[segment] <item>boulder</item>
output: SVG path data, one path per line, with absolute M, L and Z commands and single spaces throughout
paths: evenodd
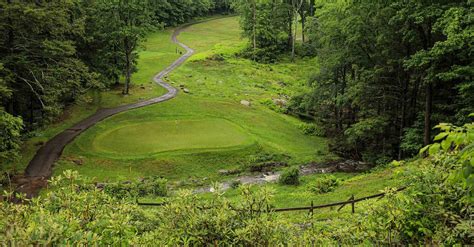
M 251 106 L 251 102 L 250 102 L 246 100 L 241 100 L 240 103 L 241 104 L 245 106 L 250 107 Z
M 287 105 L 287 101 L 284 99 L 273 99 L 274 104 L 278 106 L 283 107 Z

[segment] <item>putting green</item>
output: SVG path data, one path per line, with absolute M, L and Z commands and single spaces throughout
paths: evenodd
M 252 143 L 252 139 L 237 125 L 227 120 L 218 118 L 193 120 L 191 119 L 161 120 L 130 124 L 121 125 L 100 134 L 93 139 L 92 146 L 95 151 L 122 156 L 133 155 L 131 156 L 144 155 L 168 151 L 202 149 L 213 149 L 226 148 L 244 145 Z

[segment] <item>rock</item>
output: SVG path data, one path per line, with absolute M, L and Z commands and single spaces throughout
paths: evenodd
M 182 89 L 184 93 L 190 93 L 189 89 L 185 88 Z
M 287 105 L 287 101 L 283 99 L 273 99 L 274 104 L 278 106 L 283 107 Z
M 240 171 L 236 169 L 227 170 L 225 169 L 220 169 L 222 170 L 218 170 L 219 175 L 225 175 L 223 176 L 229 175 L 238 174 Z
M 73 163 L 80 166 L 81 165 L 83 165 L 84 161 L 81 159 L 76 159 L 72 160 Z
M 221 170 L 218 170 L 219 175 L 227 175 L 228 174 L 228 170 L 223 169 L 219 169 Z
M 241 100 L 240 103 L 241 104 L 245 106 L 250 107 L 251 105 L 251 103 L 249 101 L 245 100 Z

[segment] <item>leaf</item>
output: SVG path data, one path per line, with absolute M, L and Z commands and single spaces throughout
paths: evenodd
M 437 141 L 442 139 L 446 137 L 449 133 L 447 132 L 443 132 L 439 134 L 434 138 L 434 141 Z
M 446 151 L 451 147 L 451 143 L 453 142 L 446 140 L 445 140 L 441 142 L 441 146 L 444 151 Z
M 423 154 L 427 151 L 430 146 L 431 145 L 428 145 L 426 146 L 421 149 L 420 148 L 419 154 Z
M 440 149 L 440 145 L 439 143 L 436 143 L 432 144 L 429 148 L 429 154 L 432 155 L 438 153 Z

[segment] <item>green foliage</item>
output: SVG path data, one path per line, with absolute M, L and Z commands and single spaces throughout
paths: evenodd
M 289 185 L 299 185 L 300 181 L 299 168 L 295 166 L 287 168 L 284 170 L 283 170 L 281 174 L 280 173 L 279 182 L 280 184 Z
M 292 35 L 291 28 L 288 30 L 288 25 L 293 25 L 287 21 L 292 19 L 291 5 L 284 2 L 276 1 L 255 1 L 239 0 L 234 3 L 235 8 L 240 14 L 240 21 L 244 36 L 249 38 L 249 46 L 243 53 L 244 56 L 262 62 L 274 62 L 279 54 L 288 49 L 289 34 Z
M 405 128 L 404 133 L 402 141 L 400 145 L 400 147 L 406 154 L 410 156 L 414 156 L 423 146 L 423 136 L 422 129 L 419 125 L 415 127 L 411 128 Z
M 474 122 L 459 127 L 449 124 L 441 124 L 436 127 L 442 131 L 436 138 L 436 143 L 420 151 L 429 152 L 429 156 L 415 160 L 398 174 L 400 181 L 408 187 L 402 192 L 395 193 L 395 189 L 387 188 L 383 199 L 357 203 L 356 214 L 349 215 L 342 213 L 327 221 L 306 219 L 304 228 L 298 227 L 287 218 L 272 211 L 273 192 L 267 187 L 256 189 L 246 186 L 239 186 L 240 197 L 232 202 L 226 199 L 219 190 L 206 200 L 202 200 L 190 191 L 181 191 L 174 197 L 169 198 L 164 206 L 152 209 L 139 208 L 130 203 L 129 199 L 119 200 L 81 179 L 76 173 L 68 171 L 50 181 L 50 191 L 26 204 L 14 204 L 3 201 L 0 210 L 0 241 L 24 245 L 71 245 L 76 244 L 125 245 L 237 245 L 253 246 L 267 245 L 369 245 L 373 244 L 390 245 L 469 245 L 474 239 L 471 222 L 472 208 L 472 168 L 474 157 Z M 324 177 L 324 186 L 319 186 L 320 190 L 326 190 L 335 184 L 334 177 Z M 293 182 L 298 169 L 293 167 L 283 174 Z
M 312 192 L 317 194 L 321 194 L 330 192 L 337 188 L 341 183 L 340 179 L 339 179 L 333 175 L 327 175 L 322 177 L 318 178 L 308 186 L 308 189 Z
M 106 245 L 130 245 L 139 228 L 138 219 L 143 218 L 143 212 L 139 211 L 137 207 L 129 202 L 117 200 L 107 194 L 90 187 L 86 189 L 82 189 L 84 181 L 75 173 L 66 171 L 63 175 L 53 178 L 50 183 L 51 190 L 44 195 L 25 204 L 14 204 L 3 201 L 0 210 L 0 242 L 18 245 L 65 245 L 95 243 L 100 243 Z
M 323 131 L 316 125 L 317 124 L 304 122 L 299 125 L 300 130 L 306 135 L 315 136 L 324 136 Z
M 0 161 L 10 161 L 14 158 L 17 157 L 21 142 L 21 132 L 23 127 L 23 123 L 21 118 L 15 117 L 7 113 L 0 109 Z
M 324 3 L 316 12 L 316 16 L 308 21 L 308 34 L 311 41 L 307 49 L 313 49 L 320 60 L 324 62 L 311 80 L 313 91 L 294 98 L 288 107 L 293 113 L 313 116 L 329 136 L 333 138 L 335 152 L 349 158 L 365 159 L 372 162 L 388 157 L 400 159 L 414 154 L 418 148 L 421 140 L 427 143 L 431 140 L 433 122 L 449 121 L 459 123 L 465 122 L 467 113 L 472 112 L 473 98 L 472 74 L 472 19 L 468 13 L 472 12 L 472 4 L 465 1 L 417 2 L 393 1 L 389 4 L 378 4 L 359 2 L 335 3 Z
M 5 83 L 12 93 L 12 97 L 2 102 L 3 106 L 16 106 L 14 107 L 4 107 L 13 115 L 20 115 L 24 120 L 26 127 L 30 128 L 36 127 L 38 123 L 47 121 L 58 115 L 66 104 L 73 101 L 91 87 L 98 87 L 97 74 L 90 72 L 88 67 L 78 58 L 74 39 L 84 34 L 84 24 L 81 18 L 70 14 L 75 5 L 70 1 L 57 1 L 38 4 L 33 2 L 3 1 L 0 5 L 2 12 L 0 16 L 0 30 L 2 34 L 0 40 L 0 51 L 1 57 L 0 61 L 4 67 L 3 72 Z
M 248 158 L 248 160 L 246 164 L 246 168 L 251 172 L 259 172 L 271 170 L 277 166 L 285 166 L 287 161 L 289 157 L 287 155 L 271 153 L 263 152 L 259 152 L 258 154 L 252 155 Z
M 156 197 L 163 197 L 167 196 L 168 192 L 167 184 L 167 180 L 162 178 L 156 177 L 150 177 L 135 181 L 131 181 L 119 183 L 110 183 L 104 185 L 104 192 L 116 198 L 121 199 L 130 199 L 149 196 Z

